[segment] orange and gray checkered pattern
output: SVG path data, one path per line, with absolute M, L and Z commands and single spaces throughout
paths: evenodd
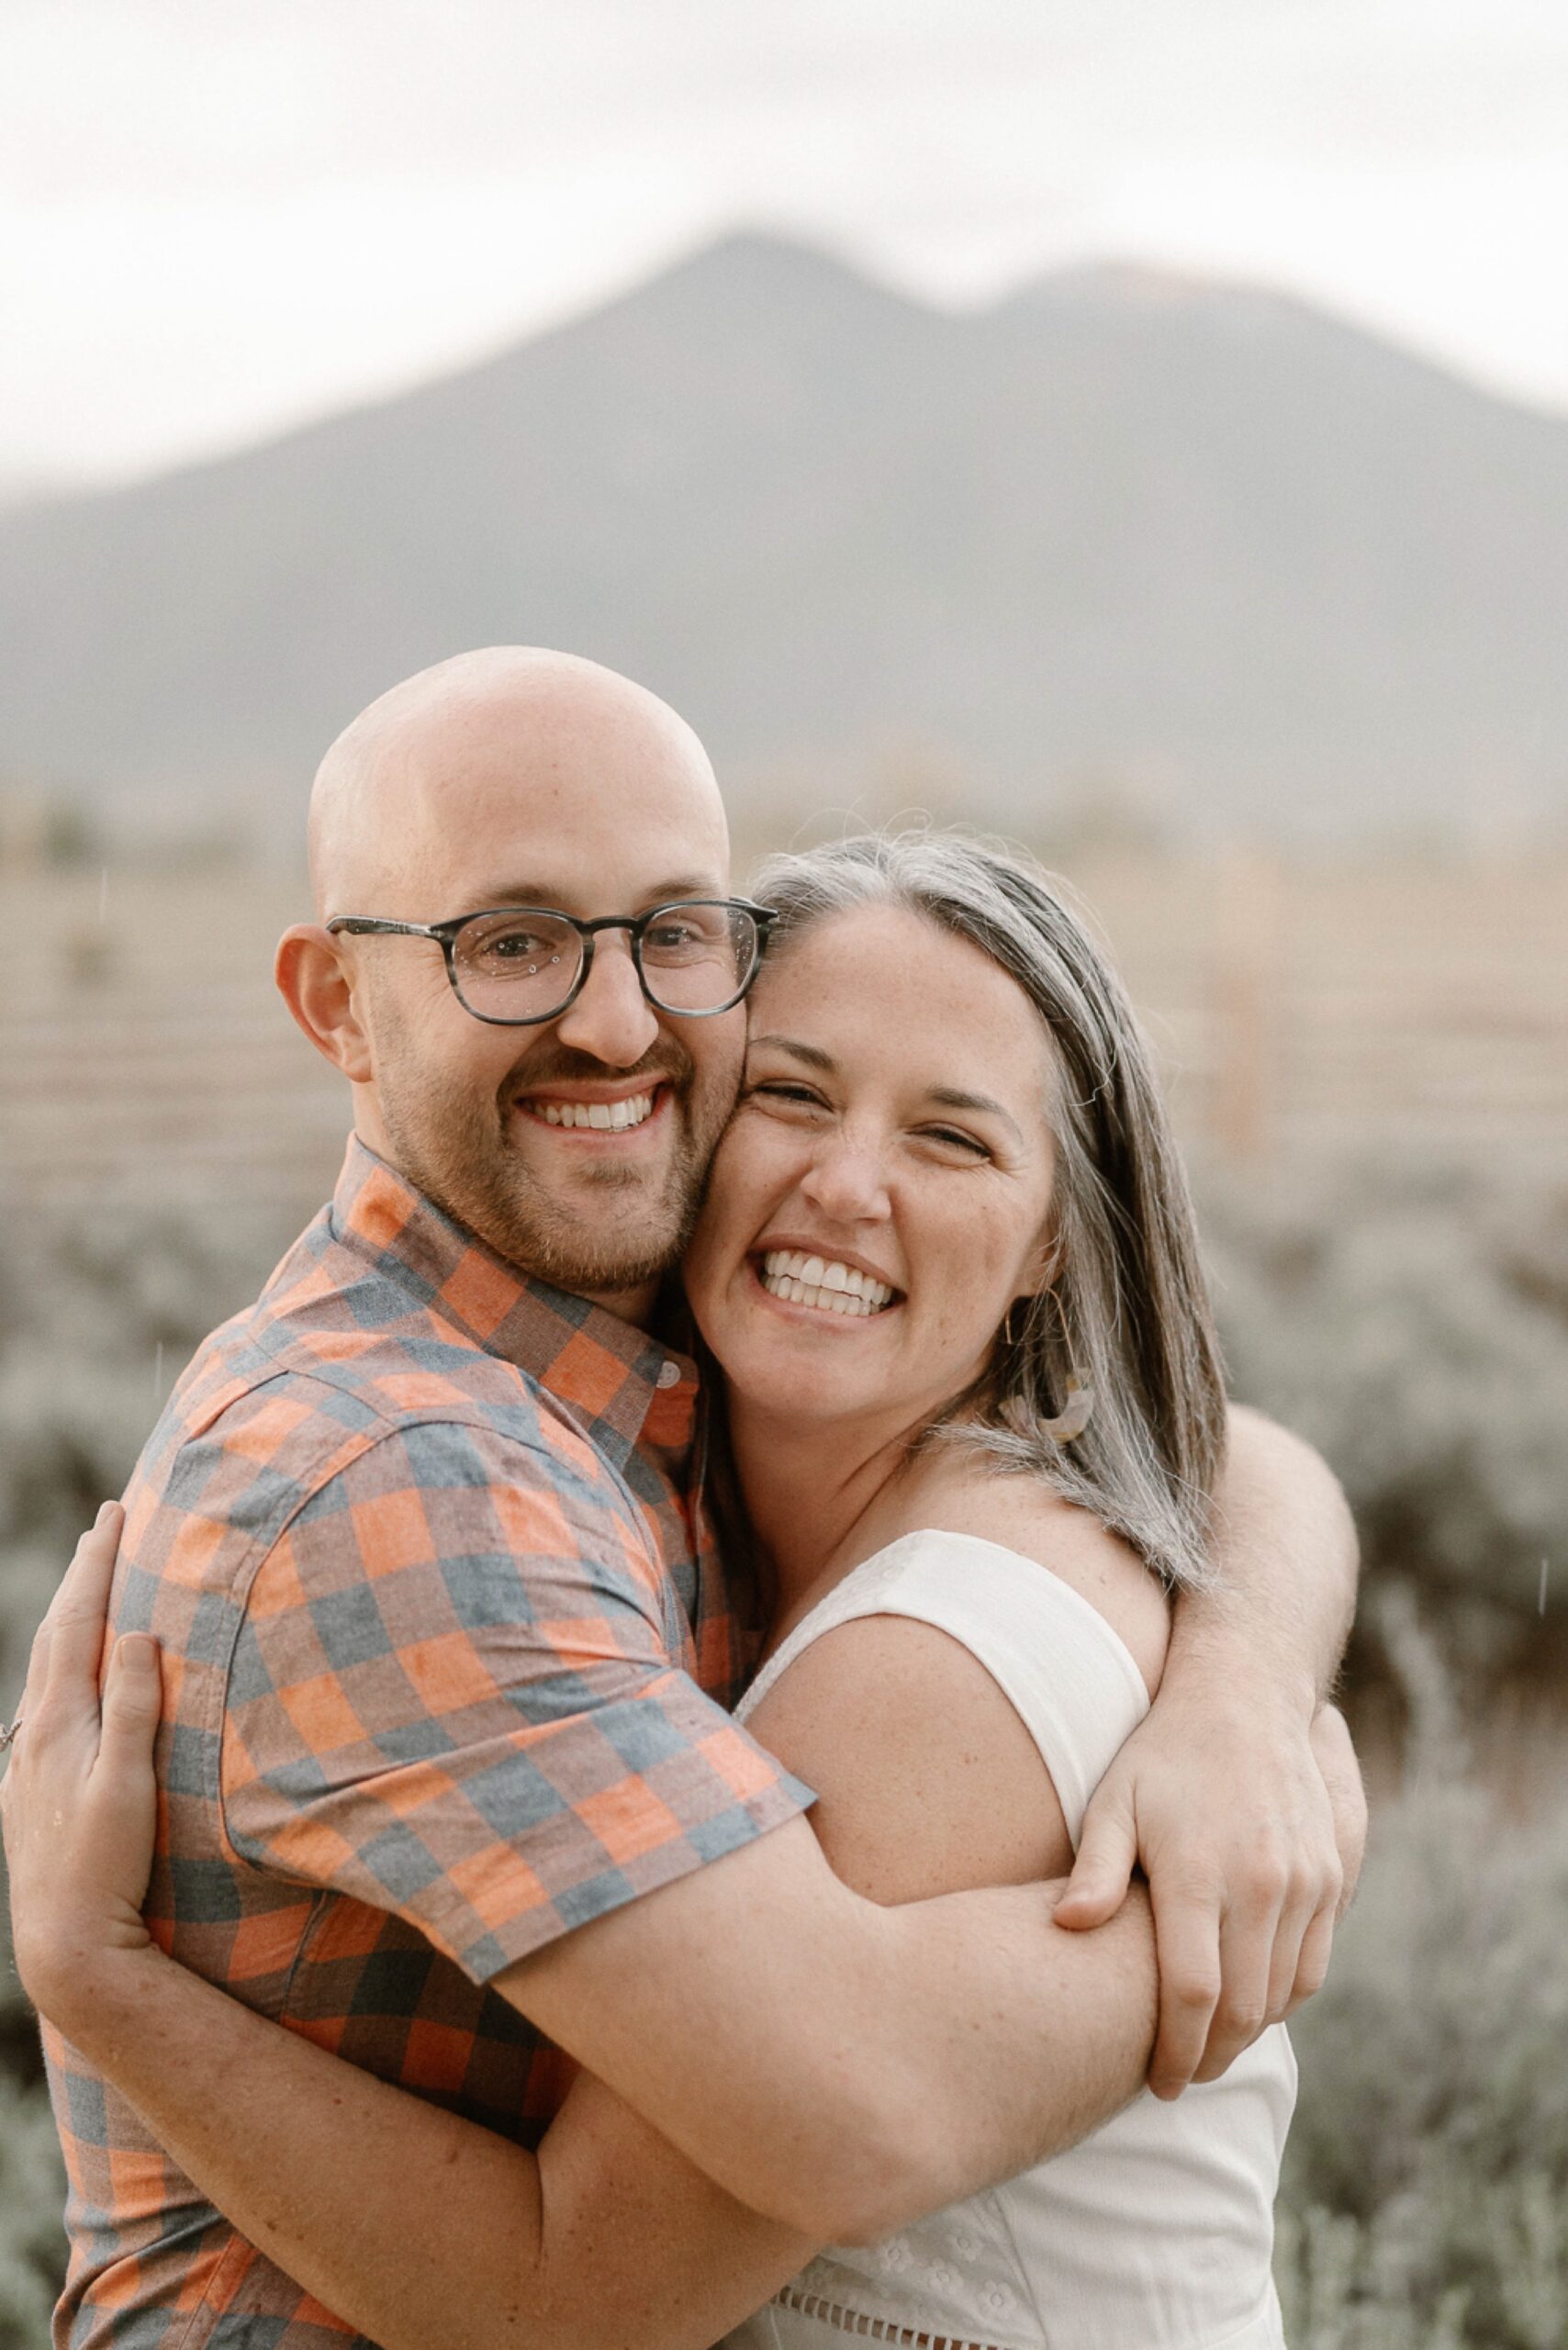
M 747 1842 L 799 1811 L 811 1796 L 728 1718 L 754 1651 L 754 1622 L 722 1576 L 700 1511 L 697 1379 L 691 1363 L 613 1315 L 508 1270 L 356 1142 L 332 1202 L 288 1254 L 258 1303 L 208 1338 L 180 1382 L 133 1477 L 114 1613 L 118 1629 L 151 1629 L 163 1648 L 160 1838 L 147 1915 L 162 1947 L 250 2005 L 372 2072 L 532 2144 L 559 2105 L 572 2068 L 488 1984 L 503 1968 L 566 1931 Z M 59 2348 L 342 2350 L 349 2331 L 241 2238 L 151 2142 L 129 2106 L 68 2047 L 45 2034 L 68 2172 L 72 2268 L 54 2329 Z

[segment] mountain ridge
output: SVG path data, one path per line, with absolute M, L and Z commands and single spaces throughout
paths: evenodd
M 697 722 L 740 794 L 785 771 L 840 790 L 895 743 L 934 745 L 980 814 L 1019 829 L 1092 775 L 1133 778 L 1180 821 L 1269 831 L 1470 821 L 1488 792 L 1515 811 L 1553 813 L 1568 786 L 1568 692 L 1556 640 L 1568 609 L 1568 422 L 1512 403 L 1291 297 L 1114 264 L 1049 274 L 979 310 L 937 310 L 812 248 L 752 230 L 723 238 L 599 306 L 448 375 L 147 481 L 0 513 L 0 771 L 69 785 L 129 818 L 155 800 L 251 808 L 264 825 L 292 825 L 314 759 L 360 703 L 406 672 L 474 642 L 563 642 L 642 676 Z

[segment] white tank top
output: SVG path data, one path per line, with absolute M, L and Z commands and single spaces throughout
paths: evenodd
M 1295 2090 L 1295 2063 L 1283 2026 L 1267 2030 L 1218 2082 L 1192 2087 L 1172 2105 L 1147 2092 L 1073 2148 L 993 2189 L 946 2209 L 868 2249 L 833 2249 L 814 2260 L 767 2307 L 727 2337 L 724 2350 L 842 2350 L 845 2334 L 935 2350 L 1282 2350 L 1282 2330 L 1271 2270 L 1273 2196 Z M 1057 1789 L 1075 1850 L 1089 1797 L 1114 1753 L 1149 1708 L 1147 1688 L 1127 1648 L 1090 1602 L 1036 1561 L 980 1538 L 928 1530 L 906 1536 L 853 1571 L 782 1643 L 740 1704 L 742 1719 L 809 1643 L 852 1618 L 895 1614 L 931 1624 L 962 1643 L 992 1675 L 1033 1736 Z

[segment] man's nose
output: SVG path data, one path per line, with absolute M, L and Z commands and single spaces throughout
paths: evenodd
M 886 1219 L 890 1214 L 884 1154 L 872 1138 L 842 1133 L 825 1138 L 801 1181 L 801 1190 L 813 1206 L 831 1220 L 846 1223 Z
M 658 1034 L 657 1017 L 643 992 L 626 936 L 619 932 L 599 934 L 588 975 L 579 995 L 555 1024 L 559 1041 L 611 1067 L 633 1067 L 648 1052 Z

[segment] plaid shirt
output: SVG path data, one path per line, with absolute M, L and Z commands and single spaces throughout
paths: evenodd
M 619 1318 L 508 1269 L 355 1142 L 332 1203 L 294 1246 L 258 1302 L 207 1339 L 179 1382 L 131 1480 L 114 1621 L 159 1636 L 164 1684 L 159 1844 L 147 1915 L 161 1946 L 250 2005 L 371 2072 L 532 2144 L 569 2086 L 571 2064 L 487 1984 L 504 1968 L 564 1933 L 754 1840 L 811 1800 L 729 1718 L 754 1646 L 724 1585 L 699 1502 L 694 1368 Z M 249 2245 L 162 2154 L 123 2099 L 54 2034 L 45 2039 L 69 2177 L 70 2277 L 54 2323 L 57 2346 L 343 2350 L 350 2331 Z

